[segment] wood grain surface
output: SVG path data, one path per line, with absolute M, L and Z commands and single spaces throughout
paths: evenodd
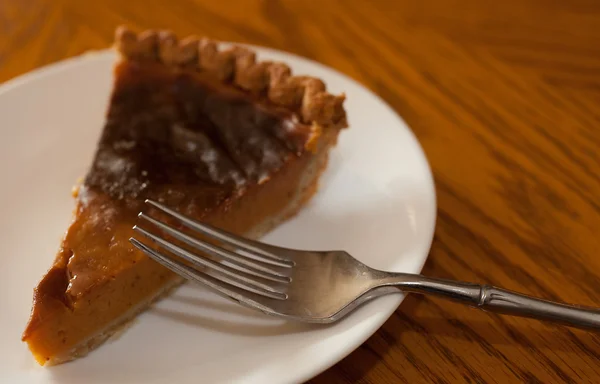
M 111 42 L 115 26 L 124 22 L 137 29 L 167 27 L 180 35 L 193 34 L 274 47 L 312 58 L 346 73 L 382 96 L 407 122 L 421 141 L 435 173 L 439 209 L 435 240 L 424 271 L 427 275 L 492 284 L 555 300 L 600 306 L 600 86 L 600 1 L 515 0 L 507 1 L 427 0 L 353 1 L 345 0 L 249 1 L 180 0 L 172 3 L 153 1 L 4 0 L 0 2 L 0 83 L 34 68 L 93 49 L 106 48 Z M 538 322 L 489 314 L 437 299 L 411 295 L 372 338 L 341 362 L 314 379 L 313 383 L 451 383 L 455 382 L 498 383 L 600 383 L 600 339 L 599 335 Z

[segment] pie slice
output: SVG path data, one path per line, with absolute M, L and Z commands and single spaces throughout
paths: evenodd
M 255 52 L 243 47 L 220 48 L 215 41 L 190 37 L 180 41 L 172 33 L 149 31 L 139 34 L 122 27 L 116 31 L 116 48 L 121 57 L 114 69 L 114 85 L 104 128 L 93 163 L 84 180 L 77 188 L 75 216 L 52 266 L 35 289 L 31 317 L 22 337 L 40 364 L 58 364 L 83 356 L 103 342 L 121 326 L 174 286 L 181 283 L 182 279 L 135 249 L 128 240 L 133 234 L 132 228 L 146 198 L 156 200 L 185 214 L 235 233 L 257 238 L 296 213 L 316 191 L 318 179 L 327 162 L 328 151 L 336 142 L 340 130 L 347 126 L 343 105 L 344 97 L 328 94 L 322 80 L 303 76 L 292 76 L 289 67 L 281 63 L 257 61 Z

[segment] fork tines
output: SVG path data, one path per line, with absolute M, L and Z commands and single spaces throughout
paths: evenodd
M 286 286 L 290 281 L 290 271 L 294 263 L 275 253 L 276 247 L 258 243 L 190 219 L 154 201 L 146 200 L 146 203 L 155 208 L 168 219 L 189 230 L 194 236 L 185 233 L 178 229 L 142 212 L 139 215 L 139 224 L 134 226 L 134 230 L 156 246 L 152 247 L 148 244 L 140 241 L 139 236 L 130 238 L 131 243 L 147 255 L 185 278 L 202 283 L 240 302 L 254 306 L 262 306 L 256 300 L 263 298 L 286 300 Z M 140 226 L 143 222 L 151 225 L 144 228 Z M 167 237 L 176 240 L 177 244 L 167 239 Z M 162 232 L 162 236 L 155 232 Z M 148 230 L 153 227 L 154 231 Z

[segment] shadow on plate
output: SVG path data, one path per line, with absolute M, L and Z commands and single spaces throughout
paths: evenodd
M 315 328 L 323 328 L 323 325 L 292 322 L 268 316 L 260 312 L 242 306 L 232 301 L 216 296 L 209 298 L 199 296 L 207 293 L 203 287 L 196 287 L 189 282 L 185 288 L 188 292 L 184 294 L 178 292 L 168 298 L 167 304 L 175 304 L 179 309 L 160 307 L 154 307 L 148 310 L 149 314 L 174 322 L 200 328 L 233 335 L 256 337 L 272 336 L 310 331 Z M 189 290 L 197 293 L 198 296 L 191 296 Z

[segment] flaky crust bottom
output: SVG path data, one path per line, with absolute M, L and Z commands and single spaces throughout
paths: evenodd
M 84 341 L 66 353 L 59 355 L 53 357 L 44 364 L 46 366 L 56 365 L 68 362 L 85 356 L 90 352 L 100 346 L 114 335 L 127 328 L 133 321 L 135 317 L 146 309 L 155 302 L 171 293 L 176 288 L 184 282 L 184 278 L 175 278 L 170 284 L 166 286 L 155 295 L 144 302 L 140 303 L 121 317 L 117 319 L 112 323 L 103 331 L 96 335 Z

